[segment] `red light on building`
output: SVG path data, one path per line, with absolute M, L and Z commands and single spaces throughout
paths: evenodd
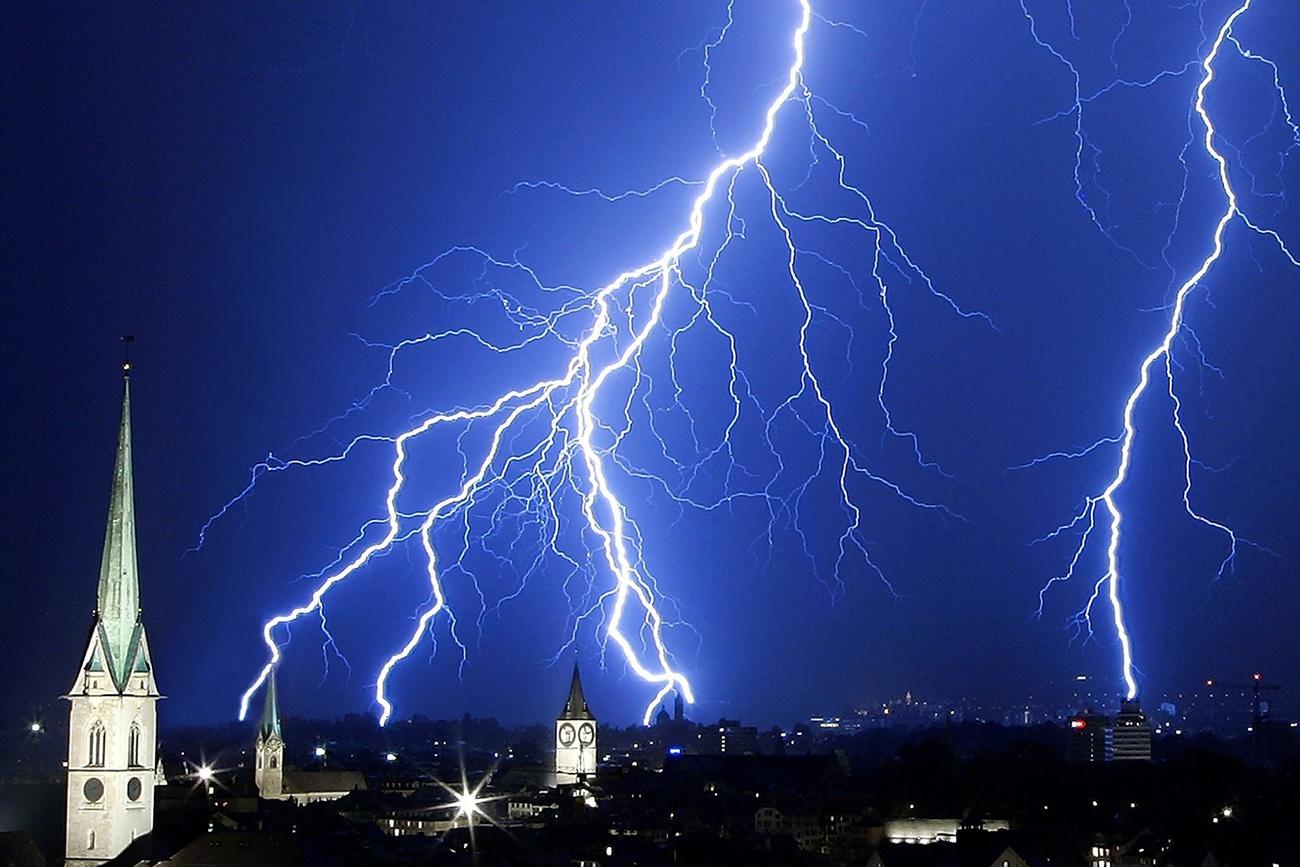
M 1087 727 L 1087 722 L 1082 719 L 1075 719 L 1071 721 L 1070 725 L 1072 729 L 1080 730 Z

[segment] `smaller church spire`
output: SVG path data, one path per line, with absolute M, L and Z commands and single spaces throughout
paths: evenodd
M 594 716 L 590 710 L 586 702 L 580 678 L 578 663 L 575 661 L 569 694 L 560 718 L 572 720 L 579 719 L 594 720 Z
M 275 674 L 275 669 L 273 665 L 268 677 L 263 710 L 259 723 L 259 739 L 265 740 L 271 737 L 281 738 L 281 730 L 278 712 L 278 703 Z

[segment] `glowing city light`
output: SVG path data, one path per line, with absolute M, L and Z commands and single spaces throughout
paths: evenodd
M 469 818 L 479 811 L 480 800 L 474 792 L 466 791 L 455 795 L 455 803 L 458 809 L 458 814 L 462 817 Z
M 196 771 L 196 775 L 199 780 L 206 783 L 213 778 L 214 771 L 210 766 L 204 765 L 200 765 Z
M 314 753 L 315 757 L 320 758 L 324 758 L 326 755 L 326 748 L 323 746 L 316 746 L 314 749 Z
M 34 720 L 30 725 L 29 730 L 33 733 L 38 734 L 43 731 L 43 727 L 41 723 Z

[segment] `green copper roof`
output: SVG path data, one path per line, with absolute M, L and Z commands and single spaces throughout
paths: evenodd
M 132 473 L 129 378 L 124 381 L 123 403 L 116 458 L 97 596 L 97 621 L 108 656 L 106 663 L 114 679 L 121 686 L 131 672 L 139 642 L 137 627 L 140 613 Z
M 278 710 L 278 703 L 274 667 L 272 667 L 267 681 L 264 705 L 258 729 L 260 739 L 265 739 L 272 736 L 282 738 Z

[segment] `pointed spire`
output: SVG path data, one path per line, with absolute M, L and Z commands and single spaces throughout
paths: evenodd
M 583 719 L 594 720 L 594 716 L 587 705 L 581 683 L 578 665 L 575 661 L 569 694 L 561 715 L 561 719 Z
M 123 401 L 117 451 L 97 596 L 97 618 L 109 657 L 106 663 L 118 684 L 124 683 L 132 668 L 140 610 L 134 510 L 130 410 L 129 365 L 124 365 Z
M 265 740 L 273 736 L 282 739 L 278 709 L 278 702 L 274 667 L 272 667 L 268 676 L 263 711 L 259 721 L 258 734 L 259 740 Z

